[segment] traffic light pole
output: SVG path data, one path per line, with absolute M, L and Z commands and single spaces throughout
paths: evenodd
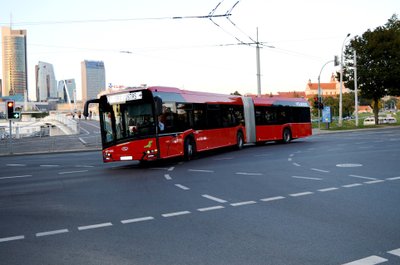
M 12 120 L 9 120 L 9 146 L 10 154 L 14 153 L 13 152 L 12 145 Z
M 320 79 L 321 74 L 324 68 L 328 63 L 334 62 L 337 60 L 331 60 L 327 62 L 322 66 L 322 67 L 319 74 L 318 79 L 318 99 L 320 99 L 321 97 L 321 103 L 322 101 L 321 94 Z M 318 108 L 318 129 L 320 129 L 320 118 L 321 112 L 320 108 Z

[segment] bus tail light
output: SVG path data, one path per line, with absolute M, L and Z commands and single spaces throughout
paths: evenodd
M 145 153 L 144 154 L 148 161 L 149 160 L 153 160 L 157 159 L 158 150 L 156 149 L 153 149 L 145 151 Z
M 112 160 L 112 156 L 110 152 L 105 151 L 103 155 L 103 157 L 105 161 L 109 161 Z

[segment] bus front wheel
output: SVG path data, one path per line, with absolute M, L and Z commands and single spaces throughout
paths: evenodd
M 193 138 L 189 137 L 188 136 L 185 140 L 184 145 L 184 158 L 186 161 L 190 161 L 193 157 L 195 152 L 195 144 Z
M 282 139 L 282 143 L 286 144 L 290 142 L 292 140 L 291 136 L 291 132 L 289 128 L 285 128 L 283 131 Z

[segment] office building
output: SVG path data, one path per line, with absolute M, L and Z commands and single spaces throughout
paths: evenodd
M 101 91 L 105 90 L 106 83 L 105 78 L 105 72 L 104 63 L 101 61 L 90 61 L 86 60 L 81 63 L 82 85 L 82 102 L 85 102 L 87 100 L 97 98 L 97 96 Z
M 50 99 L 55 99 L 58 97 L 57 88 L 57 83 L 55 77 L 53 66 L 52 64 L 44 62 L 40 62 L 35 66 L 36 86 L 36 100 L 39 102 L 44 102 Z
M 2 27 L 2 65 L 3 77 L 2 96 L 9 96 L 18 95 L 24 97 L 24 95 L 27 95 L 27 59 L 26 38 L 27 34 L 26 30 L 13 30 L 9 27 Z
M 60 80 L 58 83 L 58 97 L 62 103 L 75 103 L 76 99 L 76 86 L 75 79 L 66 79 L 64 80 Z

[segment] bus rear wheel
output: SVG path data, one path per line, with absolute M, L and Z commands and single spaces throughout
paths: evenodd
M 186 139 L 185 137 L 184 148 L 184 160 L 186 161 L 191 161 L 195 153 L 195 145 L 194 141 L 192 137 L 187 137 Z
M 282 140 L 281 142 L 285 144 L 289 143 L 292 139 L 291 132 L 289 128 L 285 128 L 283 131 Z

